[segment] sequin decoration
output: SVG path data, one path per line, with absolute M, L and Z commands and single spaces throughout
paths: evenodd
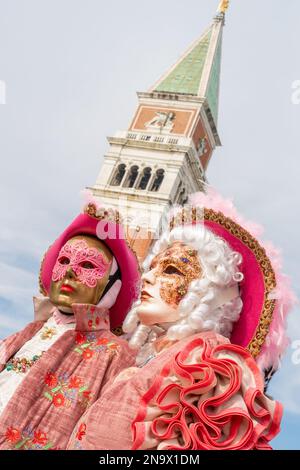
M 154 258 L 151 264 L 151 269 L 153 269 L 156 277 L 160 282 L 161 286 L 160 291 L 161 298 L 170 305 L 177 306 L 187 292 L 189 285 L 192 281 L 201 277 L 202 273 L 202 269 L 198 257 L 197 251 L 185 245 L 181 242 L 176 242 L 169 248 Z
M 6 364 L 5 368 L 8 372 L 11 371 L 18 373 L 25 373 L 40 359 L 41 355 L 34 355 L 32 359 L 22 358 L 13 358 Z

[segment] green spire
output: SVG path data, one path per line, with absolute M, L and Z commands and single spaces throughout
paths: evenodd
M 209 31 L 205 34 L 200 39 L 194 46 L 177 64 L 163 80 L 158 85 L 155 89 L 155 91 L 197 95 L 199 88 L 203 71 L 205 64 L 209 47 L 212 31 L 210 28 Z
M 220 74 L 221 66 L 222 38 L 222 34 L 224 23 L 224 13 L 218 13 L 210 27 L 206 31 L 177 62 L 154 86 L 151 91 L 189 95 L 196 96 L 206 99 L 212 114 L 215 124 L 217 124 L 219 97 Z
M 219 93 L 221 63 L 222 41 L 220 36 L 214 57 L 211 70 L 206 92 L 206 97 L 214 119 L 215 123 L 217 123 L 218 115 Z

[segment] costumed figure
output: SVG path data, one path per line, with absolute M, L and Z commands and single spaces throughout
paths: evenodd
M 64 449 L 77 422 L 86 409 L 99 398 L 103 387 L 124 368 L 133 364 L 135 355 L 125 340 L 121 339 L 112 332 L 120 328 L 127 313 L 137 298 L 140 278 L 137 259 L 128 246 L 124 236 L 118 213 L 98 206 L 89 200 L 83 211 L 60 236 L 48 250 L 42 262 L 40 274 L 40 285 L 43 296 L 34 299 L 35 319 L 21 331 L 0 342 L 0 449 L 26 450 L 39 449 Z M 102 241 L 99 234 L 106 232 L 106 237 Z
M 141 296 L 124 323 L 123 329 L 132 335 L 129 343 L 138 350 L 136 366 L 123 371 L 106 389 L 97 402 L 83 415 L 73 433 L 68 448 L 73 449 L 212 450 L 271 449 L 270 442 L 279 432 L 283 406 L 266 395 L 266 383 L 280 365 L 280 359 L 288 343 L 285 333 L 285 319 L 293 299 L 287 278 L 281 274 L 278 255 L 271 245 L 258 241 L 258 227 L 247 223 L 239 217 L 232 205 L 213 192 L 207 195 L 197 194 L 192 197 L 192 205 L 180 210 L 172 217 L 170 230 L 164 233 L 145 262 Z

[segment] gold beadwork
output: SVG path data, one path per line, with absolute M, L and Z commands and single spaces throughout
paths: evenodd
M 180 296 L 184 296 L 187 292 L 187 290 L 185 286 L 179 286 L 177 290 L 177 292 L 178 292 Z
M 101 220 L 105 220 L 113 222 L 119 225 L 122 221 L 121 216 L 119 212 L 111 208 L 106 209 L 104 208 L 100 208 L 98 209 L 96 205 L 93 203 L 89 203 L 84 209 L 84 213 L 100 221 Z
M 52 328 L 46 327 L 42 330 L 41 335 L 41 339 L 44 340 L 53 339 L 51 338 L 57 334 L 57 332 L 56 328 Z
M 197 251 L 180 242 L 175 242 L 172 247 L 167 249 L 158 255 L 152 260 L 151 267 L 155 272 L 155 276 L 160 279 L 160 294 L 162 299 L 169 305 L 176 306 L 181 302 L 183 296 L 187 293 L 189 284 L 194 280 L 201 276 L 202 270 L 198 257 Z
M 8 372 L 13 371 L 17 373 L 25 373 L 40 359 L 41 355 L 42 354 L 38 355 L 35 355 L 31 360 L 26 358 L 13 358 L 6 364 L 5 368 Z
M 94 204 L 90 203 L 86 208 L 85 212 L 92 217 L 95 217 L 96 219 L 97 210 L 96 206 Z

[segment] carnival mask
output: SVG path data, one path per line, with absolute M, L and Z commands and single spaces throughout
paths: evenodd
M 142 276 L 143 284 L 141 295 L 141 303 L 137 308 L 137 314 L 142 324 L 148 325 L 173 322 L 179 320 L 178 307 L 180 302 L 186 294 L 190 283 L 194 280 L 201 277 L 202 271 L 197 252 L 198 251 L 180 242 L 174 242 L 171 247 L 165 250 L 154 258 L 150 266 L 150 270 Z
M 50 291 L 50 300 L 62 310 L 67 312 L 71 310 L 72 303 L 84 303 L 96 305 L 99 301 L 104 290 L 108 282 L 112 259 L 112 255 L 107 247 L 99 239 L 89 236 L 79 236 L 71 239 L 64 245 L 60 251 L 53 269 L 51 286 Z

